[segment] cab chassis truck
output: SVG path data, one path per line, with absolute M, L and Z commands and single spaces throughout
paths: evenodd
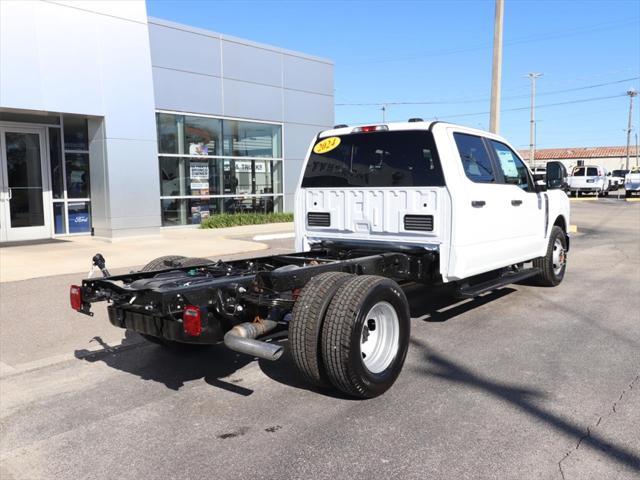
M 283 354 L 282 337 L 288 337 L 293 362 L 306 380 L 317 387 L 335 388 L 352 397 L 372 398 L 391 388 L 401 371 L 409 346 L 410 324 L 409 303 L 400 285 L 409 282 L 423 284 L 425 289 L 453 283 L 458 297 L 471 298 L 506 285 L 528 279 L 542 286 L 557 286 L 564 277 L 569 246 L 569 200 L 564 192 L 566 170 L 559 164 L 548 163 L 546 185 L 537 185 L 529 170 L 509 143 L 495 134 L 446 123 L 412 119 L 407 122 L 351 127 L 341 125 L 319 133 L 310 145 L 296 193 L 295 224 L 297 253 L 228 261 L 169 256 L 154 259 L 141 270 L 122 275 L 111 275 L 100 253 L 92 259 L 104 277 L 86 279 L 69 289 L 72 309 L 91 316 L 91 304 L 106 300 L 109 320 L 115 326 L 137 332 L 146 339 L 167 347 L 188 347 L 221 343 L 239 353 L 274 361 Z

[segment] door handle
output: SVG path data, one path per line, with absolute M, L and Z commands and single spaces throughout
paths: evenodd
M 8 188 L 8 193 L 7 200 L 11 200 L 12 198 L 12 189 L 10 188 Z
M 481 208 L 485 206 L 486 202 L 482 200 L 475 200 L 471 202 L 472 207 L 477 208 Z
M 522 200 L 511 200 L 512 207 L 513 206 L 520 206 L 522 204 Z

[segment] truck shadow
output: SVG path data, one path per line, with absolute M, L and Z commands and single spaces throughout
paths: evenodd
M 101 361 L 112 368 L 135 375 L 144 380 L 154 381 L 163 384 L 168 388 L 176 391 L 183 387 L 186 382 L 202 379 L 210 385 L 244 396 L 252 395 L 253 390 L 238 385 L 243 379 L 232 378 L 227 381 L 222 379 L 232 376 L 235 372 L 251 362 L 252 358 L 231 351 L 220 345 L 200 348 L 190 351 L 173 350 L 141 340 L 137 334 L 127 331 L 123 340 L 118 346 L 110 346 L 97 337 L 93 339 L 103 346 L 103 350 L 94 352 L 84 349 L 73 352 L 76 358 L 92 363 Z
M 423 341 L 412 337 L 411 345 L 421 351 L 424 364 L 413 369 L 417 373 L 438 378 L 451 383 L 457 384 L 465 388 L 478 390 L 502 402 L 507 402 L 524 413 L 548 425 L 555 430 L 572 437 L 576 442 L 576 450 L 580 445 L 585 445 L 616 462 L 640 471 L 640 453 L 617 444 L 593 431 L 590 427 L 585 428 L 577 425 L 544 408 L 540 404 L 545 395 L 538 391 L 495 381 L 449 359 L 435 351 Z M 564 475 L 560 464 L 563 459 L 559 458 L 558 466 L 563 479 Z
M 455 287 L 448 285 L 434 287 L 417 284 L 410 284 L 403 288 L 409 302 L 411 316 L 413 320 L 419 320 L 427 322 L 444 322 L 486 304 L 508 295 L 516 291 L 514 288 L 506 287 L 492 291 L 479 297 L 471 299 L 462 299 L 455 296 Z

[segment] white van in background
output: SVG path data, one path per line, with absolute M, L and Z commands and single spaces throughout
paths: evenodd
M 596 165 L 575 166 L 568 180 L 570 194 L 578 196 L 582 193 L 594 193 L 600 196 L 607 196 L 610 189 L 610 180 L 607 175 L 607 171 L 603 166 Z

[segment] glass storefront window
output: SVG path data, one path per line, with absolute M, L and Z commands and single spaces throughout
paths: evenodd
M 88 151 L 89 147 L 87 122 L 86 118 L 77 116 L 65 115 L 63 117 L 64 139 L 64 145 L 66 150 L 71 150 Z
M 77 233 L 87 233 L 91 231 L 91 217 L 90 213 L 89 202 L 70 202 L 68 205 L 68 212 L 69 232 L 70 234 Z
M 266 194 L 282 193 L 282 161 L 264 160 L 210 159 L 204 159 L 189 157 L 174 157 L 160 156 L 160 183 L 162 196 L 190 196 Z
M 283 160 L 274 160 L 282 157 L 282 127 L 278 125 L 187 115 L 178 115 L 157 112 L 157 120 L 162 220 L 163 226 L 197 224 L 211 215 L 222 213 L 261 212 L 281 212 L 283 207 Z
M 239 156 L 281 158 L 281 126 L 277 125 L 238 121 L 232 120 L 224 120 L 223 124 L 224 140 L 224 155 L 233 156 Z
M 90 196 L 89 161 L 89 155 L 82 153 L 67 153 L 65 156 L 65 163 L 67 187 L 67 198 L 87 198 Z
M 234 196 L 236 197 L 183 199 L 178 198 L 161 200 L 162 214 L 162 226 L 169 226 L 192 225 L 199 224 L 210 216 L 222 213 L 270 213 L 282 211 L 282 196 L 270 196 L 254 197 Z
M 173 154 L 184 153 L 184 131 L 183 116 L 161 113 L 157 113 L 157 122 L 158 150 L 160 154 Z
M 66 222 L 65 217 L 66 215 L 64 202 L 53 202 L 54 228 L 55 234 L 66 234 Z
M 185 154 L 194 155 L 221 155 L 222 121 L 218 119 L 190 116 L 184 116 Z
M 52 189 L 53 198 L 58 199 L 64 198 L 64 171 L 62 157 L 62 150 L 60 129 L 56 128 L 49 128 L 49 148 L 51 169 Z

